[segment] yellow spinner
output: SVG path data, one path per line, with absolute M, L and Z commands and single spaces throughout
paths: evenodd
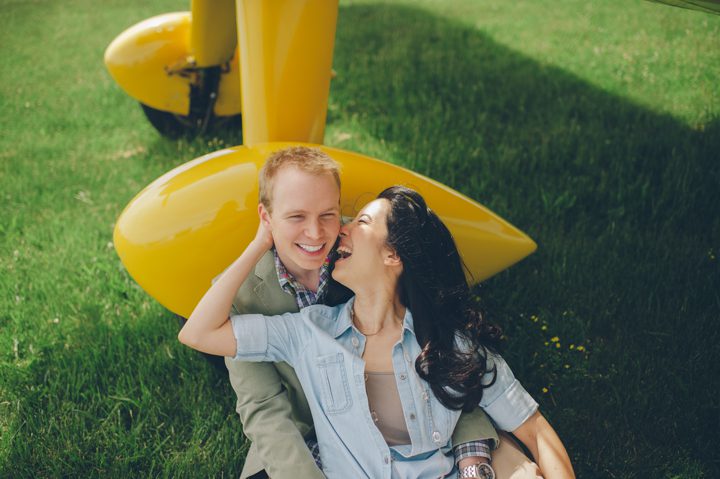
M 158 178 L 133 199 L 117 221 L 114 234 L 115 247 L 129 273 L 148 293 L 173 312 L 187 317 L 210 285 L 212 279 L 226 268 L 239 255 L 254 236 L 258 225 L 258 172 L 264 161 L 272 151 L 301 143 L 274 142 L 221 150 L 189 162 Z M 320 147 L 342 165 L 342 215 L 351 217 L 385 188 L 394 184 L 401 184 L 419 191 L 451 230 L 473 281 L 481 281 L 517 262 L 535 250 L 536 244 L 519 230 L 480 204 L 433 180 L 403 168 L 359 154 L 325 146 L 311 145 Z

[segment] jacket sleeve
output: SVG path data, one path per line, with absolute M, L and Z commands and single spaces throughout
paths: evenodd
M 324 479 L 324 475 L 317 467 L 303 437 L 312 430 L 312 422 L 306 400 L 296 376 L 289 366 L 283 363 L 247 362 L 226 358 L 225 362 L 228 369 L 230 382 L 237 397 L 236 410 L 243 424 L 244 433 L 252 442 L 241 477 L 245 478 L 263 470 L 274 479 L 295 479 L 299 478 Z M 272 281 L 275 271 L 272 253 L 268 252 L 256 267 L 257 274 L 243 284 L 236 294 L 233 306 L 233 314 L 250 313 L 278 314 L 291 310 L 295 300 L 288 300 L 278 284 Z M 261 301 L 257 288 L 256 275 L 265 278 L 266 296 Z M 282 382 L 287 381 L 287 388 Z
M 482 409 L 478 407 L 471 412 L 462 412 L 452 436 L 452 444 L 457 445 L 473 441 L 488 440 L 492 441 L 491 449 L 495 449 L 498 444 L 498 435 L 494 427 L 486 414 Z
M 274 479 L 318 478 L 323 479 L 324 475 L 317 467 L 303 437 L 309 431 L 309 426 L 302 423 L 298 424 L 294 421 L 291 404 L 287 392 L 282 383 L 276 366 L 272 363 L 252 363 L 226 358 L 231 384 L 237 396 L 236 409 L 242 421 L 245 435 L 253 442 L 255 450 L 268 475 Z M 250 475 L 259 471 L 248 471 Z

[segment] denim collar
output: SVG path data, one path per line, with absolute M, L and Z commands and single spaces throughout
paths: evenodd
M 354 295 L 342 308 L 337 318 L 336 322 L 337 326 L 334 335 L 336 339 L 342 335 L 353 326 L 352 319 L 352 309 L 355 299 Z M 409 308 L 406 307 L 406 311 L 403 320 L 403 330 L 415 335 L 413 318 Z

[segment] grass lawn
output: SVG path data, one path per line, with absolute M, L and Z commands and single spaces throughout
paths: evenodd
M 533 256 L 482 284 L 477 291 L 487 315 L 505 328 L 505 357 L 563 438 L 580 478 L 720 478 L 720 379 L 720 46 L 720 17 L 636 0 L 564 1 L 409 0 L 405 2 L 341 1 L 326 143 L 391 161 L 442 181 L 493 209 L 533 237 L 540 247 Z M 188 9 L 188 1 L 20 1 L 0 0 L 2 67 L 0 71 L 0 469 L 0 477 L 237 477 L 247 448 L 226 377 L 176 341 L 177 321 L 129 279 L 112 248 L 112 226 L 120 211 L 141 188 L 166 171 L 200 155 L 242 141 L 236 131 L 202 139 L 170 141 L 155 134 L 136 104 L 113 83 L 101 62 L 105 46 L 127 26 L 156 14 Z

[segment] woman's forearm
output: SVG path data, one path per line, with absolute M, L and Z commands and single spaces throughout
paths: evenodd
M 236 292 L 246 279 L 258 261 L 269 248 L 272 243 L 257 238 L 250 243 L 246 249 L 227 269 L 205 294 L 195 308 L 177 337 L 181 342 L 193 348 L 207 353 L 234 357 L 236 345 L 229 320 L 229 315 Z
M 576 478 L 574 473 L 569 456 L 562 442 L 555 431 L 542 414 L 538 411 L 513 432 L 528 448 L 533 455 L 545 479 L 568 478 Z

